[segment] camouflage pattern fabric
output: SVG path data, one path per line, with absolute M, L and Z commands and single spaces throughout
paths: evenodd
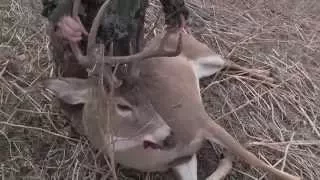
M 170 26 L 178 24 L 180 24 L 180 14 L 182 14 L 187 20 L 189 17 L 189 12 L 185 4 L 184 0 L 160 0 L 161 3 L 163 7 L 163 11 L 165 14 L 165 24 L 169 25 Z
M 62 15 L 65 15 L 70 13 L 71 12 L 72 4 L 72 0 L 42 0 L 42 3 L 44 8 L 42 12 L 42 15 L 46 17 L 52 22 L 57 22 Z M 169 25 L 173 25 L 179 21 L 179 14 L 183 14 L 187 20 L 189 16 L 189 12 L 186 6 L 184 0 L 160 0 L 161 4 L 162 4 L 164 13 L 166 14 L 165 19 L 166 19 L 165 23 Z M 123 1 L 124 0 L 120 1 L 119 1 L 121 6 L 125 8 L 119 8 L 122 9 L 122 13 L 119 14 L 124 14 L 128 12 L 131 12 L 130 16 L 134 16 L 134 15 L 133 11 L 126 11 L 129 9 L 138 9 L 135 2 L 131 0 L 127 0 Z M 98 9 L 99 5 L 104 1 L 102 0 L 83 0 L 84 3 L 96 5 Z
M 46 17 L 47 17 L 50 22 L 55 23 L 59 20 L 61 16 L 66 15 L 70 15 L 72 6 L 72 0 L 42 0 L 43 8 L 42 15 Z

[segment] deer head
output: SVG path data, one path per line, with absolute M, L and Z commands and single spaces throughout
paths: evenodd
M 105 56 L 103 53 L 103 46 L 98 46 L 95 39 L 97 34 L 97 30 L 103 13 L 110 0 L 106 0 L 96 15 L 89 34 L 86 55 L 82 53 L 78 45 L 74 43 L 70 44 L 72 50 L 81 65 L 91 70 L 88 79 L 67 78 L 53 79 L 48 80 L 43 83 L 44 87 L 53 91 L 59 99 L 68 104 L 83 104 L 82 119 L 78 123 L 82 122 L 85 132 L 89 139 L 97 148 L 101 148 L 105 147 L 107 141 L 110 143 L 107 136 L 112 133 L 112 139 L 116 141 L 114 145 L 116 151 L 121 151 L 134 146 L 142 146 L 160 149 L 169 147 L 167 141 L 171 134 L 171 130 L 159 114 L 155 110 L 147 96 L 143 93 L 145 88 L 139 76 L 139 70 L 137 66 L 131 66 L 132 70 L 112 72 L 112 65 L 127 63 L 137 63 L 142 60 L 152 57 L 167 56 L 175 56 L 179 54 L 180 47 L 178 43 L 177 50 L 167 51 L 163 48 L 163 43 L 151 50 L 145 50 L 131 56 L 116 57 L 112 56 Z M 73 16 L 77 16 L 80 3 L 80 0 L 74 0 Z

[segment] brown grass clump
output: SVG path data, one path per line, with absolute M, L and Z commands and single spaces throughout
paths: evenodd
M 201 1 L 187 0 L 191 15 L 191 25 L 194 35 L 200 40 L 206 43 L 222 55 L 245 66 L 260 69 L 269 69 L 276 80 L 275 85 L 267 86 L 238 72 L 224 71 L 214 76 L 201 81 L 203 99 L 208 112 L 212 118 L 224 127 L 236 138 L 262 159 L 278 168 L 301 176 L 307 180 L 319 179 L 320 175 L 320 97 L 319 93 L 320 75 L 320 3 L 316 0 L 207 0 Z M 1 179 L 73 179 L 107 179 L 112 176 L 105 163 L 101 162 L 85 138 L 73 135 L 68 123 L 50 95 L 36 91 L 32 88 L 38 81 L 53 76 L 53 67 L 46 34 L 46 21 L 39 13 L 41 9 L 40 0 L 0 0 L 0 164 Z M 226 179 L 263 179 L 264 173 L 236 160 L 232 173 Z M 216 155 L 222 151 L 216 147 L 216 152 L 205 147 L 199 155 L 200 179 L 214 170 Z M 163 21 L 163 16 L 157 21 L 157 13 L 161 11 L 160 2 L 153 0 L 150 4 L 146 23 L 151 36 L 159 31 Z M 170 174 L 163 175 L 158 173 L 147 174 L 121 168 L 117 169 L 119 179 L 173 179 Z

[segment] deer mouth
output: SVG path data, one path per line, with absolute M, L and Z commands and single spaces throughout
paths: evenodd
M 173 133 L 169 128 L 165 129 L 165 131 L 161 128 L 152 134 L 149 134 L 143 137 L 143 145 L 144 149 L 148 149 L 149 148 L 153 150 L 169 150 L 175 147 L 176 143 Z
M 151 141 L 145 140 L 144 142 L 143 140 L 143 145 L 144 149 L 148 149 L 148 148 L 156 150 L 159 149 L 159 150 L 162 149 L 162 146 L 158 144 Z
M 166 139 L 161 142 L 161 144 L 155 142 L 151 140 L 145 140 L 143 141 L 143 145 L 144 149 L 148 149 L 149 148 L 155 150 L 169 150 L 175 148 L 176 143 L 173 137 L 174 136 L 168 136 Z

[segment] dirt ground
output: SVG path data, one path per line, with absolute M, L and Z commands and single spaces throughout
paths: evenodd
M 244 66 L 271 71 L 271 75 L 276 81 L 272 84 L 266 84 L 245 75 L 241 72 L 225 70 L 211 77 L 201 80 L 201 90 L 206 109 L 212 119 L 224 127 L 240 142 L 247 145 L 249 150 L 265 161 L 284 171 L 301 176 L 306 180 L 317 180 L 320 176 L 320 99 L 319 91 L 320 75 L 320 2 L 315 0 L 187 0 L 191 15 L 190 23 L 195 37 L 208 45 L 219 54 Z M 110 179 L 110 173 L 106 165 L 97 160 L 96 154 L 86 139 L 72 134 L 70 125 L 60 110 L 54 98 L 48 94 L 37 91 L 33 88 L 38 81 L 55 76 L 46 33 L 47 20 L 40 16 L 41 6 L 40 0 L 0 0 L 0 172 L 0 178 L 5 179 Z M 222 155 L 223 150 L 219 146 L 212 148 L 206 143 L 198 155 L 199 162 L 198 169 L 199 180 L 203 180 L 213 171 Z M 268 179 L 260 169 L 253 168 L 237 158 L 231 172 L 226 179 Z M 120 179 L 138 180 L 142 179 L 155 180 L 163 180 L 174 179 L 172 173 L 143 173 L 118 167 L 117 172 Z M 149 30 L 156 25 L 155 33 L 159 33 L 163 24 L 163 16 L 157 22 L 157 13 L 161 11 L 160 3 L 155 0 L 150 0 L 146 23 Z

